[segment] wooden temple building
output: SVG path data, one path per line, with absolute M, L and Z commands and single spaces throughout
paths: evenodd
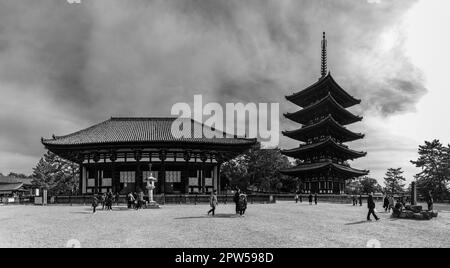
M 176 118 L 112 118 L 101 123 L 65 136 L 54 136 L 50 139 L 42 139 L 42 144 L 50 151 L 65 159 L 78 163 L 80 167 L 80 177 L 79 184 L 80 194 L 91 194 L 111 191 L 115 193 L 125 194 L 133 192 L 145 191 L 145 179 L 149 177 L 150 173 L 157 179 L 155 193 L 176 193 L 185 194 L 194 193 L 205 194 L 215 190 L 221 191 L 220 168 L 222 163 L 233 158 L 258 144 L 257 140 L 238 137 L 210 128 L 208 133 L 215 133 L 214 138 L 206 138 L 203 131 L 191 138 L 181 137 L 172 133 L 172 125 Z M 193 132 L 208 126 L 186 118 Z
M 302 124 L 301 128 L 290 131 L 284 131 L 283 135 L 301 142 L 300 147 L 281 151 L 285 155 L 297 159 L 297 166 L 280 171 L 284 174 L 299 178 L 301 182 L 300 191 L 304 193 L 331 194 L 343 194 L 346 180 L 366 175 L 370 171 L 354 169 L 347 162 L 365 156 L 366 153 L 353 150 L 343 143 L 353 141 L 364 138 L 363 134 L 353 132 L 344 126 L 363 120 L 362 117 L 353 114 L 346 109 L 362 102 L 348 94 L 343 88 L 339 86 L 327 70 L 327 41 L 324 32 L 322 43 L 322 52 L 321 77 L 318 82 L 299 92 L 285 98 L 303 109 L 293 113 L 286 113 L 285 117 L 297 123 Z

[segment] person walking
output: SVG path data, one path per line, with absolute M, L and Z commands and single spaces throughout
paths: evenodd
M 239 196 L 239 212 L 240 216 L 244 216 L 247 206 L 247 195 L 245 193 L 241 193 Z
M 241 192 L 239 188 L 238 187 L 234 196 L 233 200 L 235 203 L 236 209 L 235 207 L 236 213 L 237 214 L 239 214 L 239 197 Z
M 215 190 L 211 193 L 210 200 L 210 204 L 211 208 L 208 212 L 207 214 L 209 215 L 211 212 L 213 217 L 215 214 L 215 210 L 218 205 L 217 191 Z
M 361 207 L 362 205 L 362 196 L 360 193 L 359 198 L 359 203 Z
M 373 215 L 377 222 L 379 219 L 375 213 L 375 202 L 374 202 L 372 194 L 369 194 L 368 201 L 368 208 L 367 221 L 371 221 L 370 216 Z
M 432 196 L 432 192 L 430 191 L 429 190 L 426 198 L 427 205 L 428 207 L 428 211 L 432 211 L 433 209 L 433 205 L 434 201 Z
M 318 201 L 318 197 L 317 193 L 315 193 L 314 198 L 315 205 L 317 205 Z
M 295 202 L 298 203 L 299 201 L 299 197 L 298 192 L 295 196 Z
M 313 199 L 313 197 L 311 193 L 310 193 L 308 197 L 309 203 L 311 205 L 312 205 Z
M 98 205 L 98 200 L 97 195 L 94 194 L 92 199 L 92 203 L 93 213 L 97 212 L 96 211 L 96 209 Z

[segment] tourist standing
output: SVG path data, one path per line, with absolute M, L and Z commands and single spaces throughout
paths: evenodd
M 92 199 L 92 203 L 93 213 L 97 212 L 96 211 L 96 207 L 98 206 L 98 200 L 97 195 L 94 194 Z
M 102 210 L 104 210 L 105 206 L 106 194 L 105 193 L 101 195 L 100 200 L 102 206 Z
M 372 194 L 369 194 L 368 201 L 368 208 L 367 221 L 371 221 L 370 216 L 371 215 L 373 215 L 376 220 L 378 221 L 379 219 L 375 213 L 375 202 L 374 202 Z
M 247 206 L 247 198 L 246 194 L 242 193 L 239 196 L 239 214 L 242 216 L 244 216 Z
M 433 205 L 434 201 L 432 196 L 432 192 L 430 191 L 429 190 L 426 198 L 427 205 L 428 207 L 428 211 L 432 211 L 433 209 Z
M 352 202 L 353 206 L 356 206 L 357 204 L 356 196 L 354 195 L 352 195 Z
M 132 208 L 133 205 L 135 200 L 133 194 L 130 192 L 128 195 L 127 199 L 128 203 L 128 208 Z
M 141 190 L 137 195 L 137 200 L 135 209 L 138 210 L 142 208 L 144 201 L 144 194 Z
M 383 200 L 383 207 L 385 210 L 385 212 L 388 212 L 389 206 L 389 202 L 390 204 L 389 199 L 387 194 L 386 194 Z
M 312 205 L 313 199 L 313 197 L 311 193 L 310 193 L 308 197 L 309 203 L 311 205 Z
M 314 198 L 315 205 L 317 205 L 318 201 L 318 197 L 317 193 L 315 193 Z
M 298 203 L 299 201 L 299 197 L 298 192 L 295 196 L 295 202 Z
M 120 194 L 117 192 L 115 195 L 115 201 L 117 206 L 119 206 L 119 202 Z
M 362 196 L 360 193 L 359 198 L 359 203 L 361 207 L 362 205 Z
M 210 204 L 211 208 L 208 212 L 208 216 L 211 212 L 213 217 L 215 214 L 216 205 L 217 207 L 218 205 L 217 191 L 215 190 L 211 193 L 210 200 Z
M 241 192 L 239 188 L 238 187 L 234 196 L 233 200 L 235 203 L 236 208 L 235 211 L 236 209 L 236 214 L 239 214 L 239 200 L 240 194 Z
M 389 206 L 388 211 L 390 214 L 390 210 L 393 209 L 394 209 L 395 204 L 395 200 L 392 194 L 391 196 L 390 194 L 389 199 Z

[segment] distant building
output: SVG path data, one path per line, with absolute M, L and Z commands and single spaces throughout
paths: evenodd
M 370 171 L 354 169 L 346 161 L 364 157 L 366 153 L 353 150 L 343 143 L 364 138 L 363 134 L 353 132 L 343 126 L 361 121 L 362 117 L 353 114 L 346 109 L 362 102 L 350 95 L 336 83 L 331 74 L 327 73 L 326 50 L 327 43 L 324 32 L 322 44 L 322 60 L 321 77 L 319 81 L 302 91 L 286 97 L 291 102 L 303 108 L 303 109 L 294 113 L 286 113 L 285 117 L 304 126 L 300 129 L 289 131 L 284 131 L 283 135 L 303 143 L 297 148 L 281 151 L 285 155 L 297 159 L 299 164 L 292 168 L 281 170 L 282 174 L 298 177 L 302 183 L 302 191 L 306 193 L 331 194 L 343 194 L 345 189 L 345 180 L 367 175 Z
M 32 189 L 33 187 L 31 182 L 33 178 L 19 178 L 7 176 L 0 176 L 0 196 L 4 197 L 21 196 L 28 195 L 32 195 Z
M 257 140 L 233 136 L 208 127 L 190 119 L 186 119 L 195 135 L 191 137 L 177 137 L 172 134 L 172 125 L 176 118 L 112 118 L 101 123 L 65 136 L 54 136 L 50 139 L 42 139 L 43 145 L 52 152 L 65 159 L 78 163 L 80 167 L 80 183 L 79 188 L 81 194 L 92 194 L 110 191 L 125 194 L 131 192 L 145 191 L 145 179 L 151 175 L 158 179 L 155 190 L 156 194 L 184 194 L 209 193 L 213 190 L 221 191 L 220 185 L 220 168 L 222 163 L 233 158 L 251 148 L 257 144 Z M 215 133 L 213 138 L 206 137 L 204 132 L 198 133 L 204 126 L 208 133 Z

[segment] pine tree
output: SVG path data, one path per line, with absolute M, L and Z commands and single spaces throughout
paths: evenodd
M 403 193 L 405 184 L 401 182 L 403 182 L 407 180 L 402 176 L 403 172 L 400 168 L 389 168 L 386 174 L 384 179 L 387 192 L 392 194 L 399 193 Z
M 79 166 L 74 163 L 61 158 L 49 151 L 40 159 L 40 160 L 33 170 L 33 176 L 34 178 L 32 182 L 34 186 L 45 188 L 48 190 L 50 195 L 66 195 L 76 193 L 78 192 Z
M 417 183 L 418 191 L 422 196 L 426 196 L 430 190 L 434 197 L 443 200 L 448 192 L 447 185 L 450 179 L 450 144 L 445 148 L 440 141 L 435 139 L 431 142 L 425 141 L 425 144 L 420 146 L 418 152 L 420 157 L 415 161 L 410 162 L 423 170 L 415 176 Z

